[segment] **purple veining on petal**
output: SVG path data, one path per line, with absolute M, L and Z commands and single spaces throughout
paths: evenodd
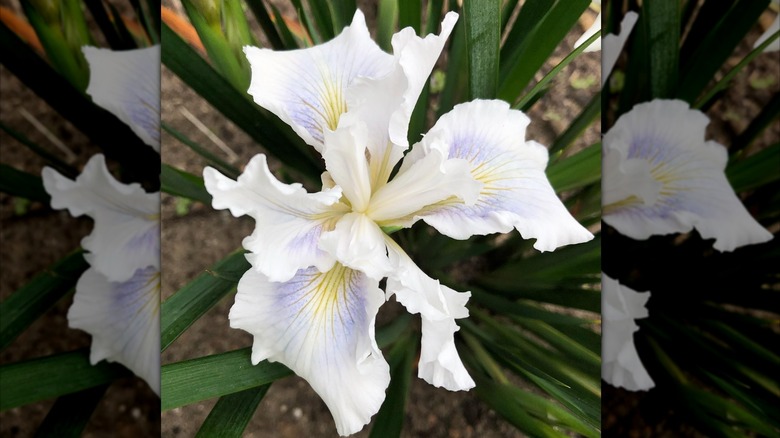
M 154 96 L 138 96 L 140 101 L 133 101 L 127 102 L 125 106 L 127 110 L 132 123 L 144 130 L 154 142 L 160 143 L 160 119 L 159 98 L 155 99 Z
M 125 249 L 135 252 L 144 251 L 151 257 L 155 257 L 158 266 L 159 265 L 160 249 L 160 227 L 159 222 L 154 222 L 142 233 L 133 236 L 126 244 Z M 150 264 L 152 264 L 152 260 L 150 260 Z
M 273 293 L 279 321 L 289 325 L 289 331 L 310 330 L 310 326 L 317 325 L 329 331 L 342 342 L 354 338 L 353 329 L 367 327 L 365 307 L 366 299 L 360 292 L 367 288 L 367 277 L 361 273 L 337 265 L 334 269 L 343 270 L 345 279 L 337 278 L 333 281 L 327 281 L 319 284 L 332 289 L 320 289 L 317 285 L 325 274 L 319 272 L 315 267 L 300 270 L 289 282 L 277 283 Z M 339 287 L 334 291 L 333 286 Z M 327 318 L 332 315 L 333 319 Z
M 666 163 L 676 155 L 677 150 L 666 143 L 665 139 L 658 138 L 650 135 L 645 135 L 633 139 L 629 148 L 627 159 L 637 158 L 646 159 L 652 164 Z
M 111 296 L 112 300 L 116 306 L 117 310 L 130 311 L 134 312 L 151 300 L 145 294 L 156 289 L 150 286 L 150 282 L 154 281 L 159 272 L 157 268 L 150 266 L 136 271 L 130 279 L 124 282 L 117 282 L 109 283 L 112 285 Z M 116 319 L 123 319 L 118 314 Z M 156 301 L 156 298 L 150 301 Z

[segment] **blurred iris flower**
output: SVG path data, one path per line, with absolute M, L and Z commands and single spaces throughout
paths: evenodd
M 691 109 L 685 101 L 656 99 L 650 102 L 640 104 L 619 118 L 603 138 L 603 220 L 623 235 L 642 241 L 652 236 L 688 232 L 695 228 L 704 239 L 715 238 L 714 248 L 720 251 L 732 251 L 741 246 L 765 242 L 772 238 L 772 234 L 761 226 L 745 208 L 729 184 L 724 171 L 728 160 L 728 154 L 725 147 L 713 141 L 704 141 L 708 117 L 700 111 Z
M 116 180 L 108 170 L 103 155 L 97 154 L 90 159 L 76 180 L 70 180 L 51 168 L 44 168 L 42 174 L 45 189 L 51 197 L 52 208 L 68 210 L 74 217 L 86 215 L 94 220 L 93 232 L 82 240 L 85 260 L 91 265 L 78 280 L 73 303 L 67 315 L 70 327 L 84 330 L 92 335 L 90 362 L 94 364 L 104 359 L 121 363 L 147 382 L 156 394 L 160 395 L 160 216 L 160 192 L 146 193 L 138 183 L 124 184 Z M 119 52 L 84 46 L 83 51 L 90 65 L 90 81 L 87 91 L 96 103 L 111 112 L 128 125 L 145 142 L 159 151 L 159 47 Z
M 648 317 L 648 312 L 645 306 L 650 297 L 650 292 L 641 293 L 631 289 L 602 273 L 602 379 L 612 385 L 633 391 L 648 390 L 655 386 L 654 382 L 645 369 L 642 363 L 635 346 L 633 336 L 639 329 L 634 320 Z
M 444 16 L 441 33 L 420 38 L 409 27 L 392 36 L 393 55 L 385 53 L 371 39 L 362 13 L 357 11 L 351 25 L 332 41 L 307 49 L 284 52 L 248 47 L 244 49 L 253 71 L 249 92 L 258 104 L 280 117 L 321 154 L 326 166 L 320 192 L 310 194 L 299 184 L 283 184 L 272 175 L 264 155 L 255 156 L 235 182 L 212 168 L 204 168 L 204 180 L 216 209 L 229 209 L 234 216 L 250 215 L 257 222 L 253 234 L 242 241 L 251 267 L 239 281 L 237 296 L 229 315 L 231 326 L 253 334 L 252 364 L 266 359 L 283 363 L 308 381 L 329 407 L 341 436 L 358 432 L 381 407 L 390 378 L 389 367 L 375 341 L 375 320 L 379 308 L 392 294 L 409 311 L 422 316 L 422 343 L 418 375 L 431 384 L 451 390 L 467 390 L 475 385 L 454 348 L 455 319 L 467 317 L 469 292 L 457 292 L 428 277 L 388 234 L 422 220 L 444 234 L 459 239 L 517 229 L 524 237 L 537 239 L 534 246 L 543 252 L 594 237 L 571 216 L 555 194 L 544 173 L 549 154 L 541 144 L 524 140 L 529 118 L 504 102 L 481 100 L 459 105 L 446 115 L 406 155 L 408 126 L 416 101 L 458 17 L 453 11 Z M 387 277 L 385 292 L 378 285 Z M 396 175 L 390 175 L 403 158 Z

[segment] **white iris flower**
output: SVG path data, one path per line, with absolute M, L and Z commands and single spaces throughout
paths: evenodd
M 327 170 L 322 176 L 322 191 L 310 194 L 299 184 L 283 184 L 271 174 L 264 155 L 255 156 L 235 182 L 211 168 L 204 169 L 204 180 L 216 209 L 229 209 L 234 216 L 250 215 L 257 222 L 253 234 L 242 241 L 252 267 L 242 276 L 230 315 L 231 326 L 255 335 L 251 362 L 280 361 L 307 380 L 328 405 L 341 436 L 358 432 L 381 407 L 390 378 L 388 366 L 375 341 L 375 320 L 379 307 L 392 295 L 411 312 L 421 314 L 423 335 L 418 375 L 435 386 L 464 391 L 474 386 L 454 347 L 455 320 L 469 316 L 465 305 L 471 293 L 454 291 L 423 273 L 403 250 L 382 230 L 405 228 L 421 219 L 448 236 L 459 239 L 517 229 L 525 238 L 536 238 L 535 248 L 546 251 L 593 238 L 567 211 L 546 179 L 547 149 L 524 138 L 530 119 L 504 102 L 483 100 L 459 105 L 441 119 L 406 155 L 408 126 L 414 105 L 458 17 L 452 12 L 445 17 L 440 34 L 419 38 L 410 27 L 392 37 L 393 55 L 382 52 L 370 38 L 362 13 L 357 11 L 351 25 L 330 42 L 309 49 L 281 52 L 249 47 L 245 50 L 253 71 L 249 92 L 257 103 L 280 117 L 321 154 Z M 385 293 L 378 287 L 381 279 L 388 278 Z M 396 175 L 390 180 L 391 171 L 404 158 Z
M 729 184 L 724 172 L 728 159 L 726 148 L 716 142 L 704 140 L 708 117 L 698 110 L 690 109 L 687 103 L 679 100 L 654 100 L 636 106 L 621 117 L 603 138 L 603 220 L 623 235 L 640 240 L 659 235 L 688 232 L 695 228 L 704 239 L 715 238 L 714 248 L 720 251 L 732 251 L 741 246 L 765 242 L 772 238 L 772 234 L 761 226 L 744 207 Z
M 624 388 L 633 391 L 648 390 L 656 385 L 645 369 L 642 363 L 635 346 L 633 336 L 639 329 L 634 320 L 648 317 L 648 312 L 645 306 L 650 297 L 650 292 L 638 292 L 631 289 L 602 273 L 602 378 L 611 385 Z
M 159 396 L 160 390 L 160 338 L 159 334 L 160 286 L 159 193 L 146 193 L 139 184 L 123 184 L 115 180 L 106 167 L 104 157 L 98 154 L 91 158 L 74 182 L 50 168 L 44 168 L 42 175 L 45 189 L 51 196 L 51 206 L 56 209 L 67 209 L 73 217 L 87 215 L 94 220 L 94 231 L 82 240 L 82 247 L 87 251 L 84 256 L 90 266 L 77 283 L 74 301 L 67 314 L 70 327 L 84 330 L 92 335 L 90 361 L 93 365 L 103 359 L 119 362 L 144 379 Z
M 92 335 L 90 361 L 93 365 L 104 359 L 120 363 L 145 380 L 156 394 L 160 395 L 160 192 L 146 193 L 138 183 L 122 184 L 111 176 L 100 153 L 91 158 L 74 182 L 50 168 L 44 168 L 42 175 L 45 189 L 51 197 L 51 208 L 66 209 L 74 216 L 88 215 L 94 222 L 93 232 L 82 240 L 85 260 L 91 265 L 78 281 L 73 303 L 67 315 L 70 327 L 84 330 Z M 90 67 L 90 81 L 87 92 L 96 104 L 109 111 L 129 126 L 145 143 L 160 151 L 159 123 L 160 47 L 155 47 L 118 52 L 90 47 L 82 48 Z

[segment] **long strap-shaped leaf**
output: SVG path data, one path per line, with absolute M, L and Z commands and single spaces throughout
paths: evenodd
M 221 397 L 209 414 L 197 433 L 196 438 L 240 438 L 258 406 L 270 387 L 270 384 L 264 385 Z
M 407 336 L 404 340 L 397 343 L 389 353 L 389 360 L 391 371 L 391 383 L 387 396 L 375 418 L 370 437 L 381 438 L 400 437 L 405 417 L 404 413 L 410 385 L 415 356 L 417 351 L 417 339 Z
M 233 253 L 196 278 L 173 295 L 162 304 L 161 323 L 162 351 L 169 347 L 187 328 L 210 309 L 235 287 L 238 279 L 250 266 L 244 256 L 244 251 L 240 250 Z
M 223 396 L 255 387 L 268 384 L 278 379 L 293 374 L 288 368 L 281 364 L 264 361 L 257 365 L 251 365 L 251 347 L 238 350 L 165 365 L 161 369 L 162 392 L 163 396 L 161 409 L 166 410 L 211 398 Z
M 283 123 L 264 112 L 246 97 L 238 92 L 172 30 L 164 23 L 162 29 L 162 62 L 176 74 L 196 92 L 256 141 L 292 169 L 296 169 L 314 181 L 319 180 L 321 169 L 312 156 L 307 153 L 308 147 L 290 130 L 283 131 L 279 127 Z
M 18 170 L 6 164 L 0 163 L 0 192 L 34 201 L 39 201 L 48 204 L 50 200 L 50 197 L 44 188 L 41 177 Z
M 211 196 L 206 190 L 202 178 L 196 176 L 187 172 L 180 170 L 166 164 L 162 167 L 161 181 L 162 191 L 169 194 L 199 201 L 207 205 L 211 203 Z
M 497 92 L 499 72 L 499 49 L 501 36 L 500 29 L 501 1 L 497 0 L 484 1 L 464 0 L 464 19 L 466 31 L 466 41 L 469 64 L 469 82 L 470 98 L 475 99 L 479 98 L 490 99 L 495 98 Z
M 66 257 L 35 277 L 32 281 L 15 292 L 0 304 L 0 351 L 8 345 L 31 324 L 73 288 L 81 274 L 89 267 L 80 250 Z
M 80 437 L 92 414 L 108 388 L 109 384 L 104 384 L 58 398 L 36 431 L 35 437 L 45 438 L 55 436 L 59 438 Z
M 80 391 L 111 382 L 120 377 L 130 375 L 127 369 L 118 364 L 102 361 L 94 365 L 90 364 L 88 349 L 74 351 L 0 366 L 0 410 L 3 410 Z
M 164 365 L 161 369 L 162 389 L 162 409 L 165 410 L 211 398 L 223 396 L 255 387 L 268 384 L 278 379 L 293 374 L 283 364 L 264 361 L 255 366 L 251 364 L 251 347 Z M 397 340 L 408 328 L 411 318 L 409 314 L 404 315 L 377 330 L 376 339 L 379 347 L 383 348 Z
M 539 69 L 546 61 L 560 42 L 577 21 L 589 4 L 588 0 L 538 0 L 525 2 L 501 51 L 498 97 L 506 101 L 514 102 Z

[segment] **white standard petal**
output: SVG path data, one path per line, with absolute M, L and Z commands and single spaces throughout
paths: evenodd
M 541 251 L 549 251 L 564 245 L 582 243 L 594 237 L 572 217 L 555 193 L 545 175 L 548 153 L 544 146 L 524 139 L 526 126 L 531 122 L 522 112 L 510 109 L 506 102 L 495 100 L 476 100 L 456 107 L 442 117 L 418 145 L 407 155 L 401 168 L 400 173 L 423 157 L 432 149 L 439 149 L 450 159 L 462 159 L 468 162 L 473 177 L 483 185 L 474 205 L 450 200 L 425 208 L 412 219 L 421 218 L 442 233 L 455 239 L 465 239 L 471 236 L 510 232 L 515 227 L 524 238 L 536 238 L 534 247 Z
M 251 82 L 248 91 L 258 105 L 272 112 L 289 125 L 310 145 L 320 152 L 324 141 L 323 134 L 325 129 L 336 130 L 341 115 L 348 110 L 345 89 L 358 77 L 381 77 L 387 75 L 393 68 L 393 57 L 380 49 L 371 39 L 362 12 L 357 10 L 351 25 L 345 28 L 340 35 L 326 43 L 305 49 L 280 52 L 248 46 L 243 48 L 251 67 Z
M 156 394 L 160 395 L 160 275 L 156 268 L 148 267 L 137 271 L 125 282 L 111 282 L 95 269 L 91 268 L 84 272 L 77 283 L 73 302 L 67 314 L 69 327 L 83 330 L 92 335 L 90 361 L 93 365 L 104 359 L 110 362 L 118 362 L 146 381 Z
M 116 51 L 86 46 L 81 48 L 89 65 L 90 73 L 89 84 L 86 91 L 96 104 L 109 111 L 126 124 L 148 145 L 160 153 L 160 45 L 146 48 L 124 51 Z
M 256 364 L 265 359 L 282 363 L 306 380 L 325 402 L 334 418 L 339 435 L 348 435 L 359 431 L 379 409 L 385 397 L 385 392 L 390 380 L 389 367 L 375 341 L 375 317 L 384 299 L 377 280 L 371 280 L 362 273 L 337 264 L 331 270 L 323 273 L 311 268 L 299 271 L 289 282 L 272 283 L 263 275 L 252 270 L 247 271 L 239 282 L 236 300 L 229 314 L 231 327 L 245 330 L 253 335 L 252 363 Z
M 381 279 L 391 272 L 391 268 L 384 239 L 384 234 L 377 224 L 364 214 L 353 212 L 347 214 L 340 219 L 333 230 L 323 233 L 320 242 L 320 248 L 332 255 L 341 263 L 353 269 L 359 270 L 374 279 Z
M 588 28 L 584 34 L 576 41 L 573 47 L 575 49 L 585 43 L 585 42 L 599 31 L 601 30 L 601 18 L 603 14 L 599 13 L 592 25 Z M 599 38 L 584 49 L 584 52 L 591 52 L 600 51 L 602 47 L 601 42 L 601 38 Z
M 623 387 L 631 391 L 647 390 L 655 386 L 640 359 L 633 340 L 633 334 L 639 329 L 634 320 L 647 317 L 646 303 L 650 297 L 650 292 L 640 293 L 620 284 L 617 280 L 612 279 L 602 273 L 602 378 L 614 386 Z
M 204 169 L 204 180 L 207 190 L 212 196 L 212 204 L 215 209 L 228 209 L 235 216 L 249 215 L 255 219 L 256 225 L 252 235 L 244 239 L 243 246 L 252 253 L 246 255 L 254 268 L 268 276 L 273 281 L 286 281 L 293 277 L 299 269 L 314 266 L 323 271 L 329 270 L 335 260 L 327 253 L 318 248 L 320 236 L 323 232 L 333 229 L 339 217 L 347 211 L 347 207 L 338 202 L 341 197 L 341 189 L 337 187 L 310 194 L 299 184 L 285 184 L 278 181 L 270 172 L 264 155 L 256 155 L 235 182 L 209 167 Z
M 392 239 L 386 237 L 388 249 L 394 268 L 394 273 L 387 278 L 387 296 L 395 294 L 398 301 L 411 313 L 422 315 L 422 335 L 421 352 L 418 367 L 418 377 L 437 387 L 443 387 L 451 391 L 466 390 L 474 387 L 475 383 L 468 373 L 458 355 L 454 340 L 454 333 L 460 329 L 454 320 L 468 317 L 468 311 L 465 306 L 470 296 L 470 292 L 458 292 L 441 284 L 437 281 L 427 276 Z
M 619 34 L 609 34 L 602 37 L 601 42 L 603 48 L 602 53 L 602 87 L 603 87 L 615 64 L 638 19 L 638 13 L 629 10 L 625 15 L 621 21 Z
M 371 195 L 371 185 L 366 154 L 366 140 L 368 136 L 368 130 L 366 125 L 360 121 L 354 120 L 343 120 L 335 131 L 325 130 L 325 144 L 322 150 L 322 154 L 328 173 L 328 178 L 322 181 L 331 180 L 342 189 L 345 196 L 349 202 L 353 211 L 364 212 L 368 206 Z
M 444 46 L 458 19 L 458 14 L 450 11 L 444 18 L 439 35 L 430 34 L 423 38 L 418 37 L 412 28 L 405 28 L 393 36 L 394 67 L 391 73 L 381 78 L 371 77 L 358 78 L 346 91 L 348 107 L 348 117 L 365 121 L 368 125 L 371 136 L 367 144 L 371 160 L 371 170 L 373 186 L 377 188 L 386 182 L 393 168 L 403 156 L 403 151 L 409 148 L 408 129 L 412 112 L 434 66 Z
M 104 157 L 98 153 L 90 159 L 80 175 L 74 181 L 63 176 L 51 168 L 45 167 L 42 172 L 43 185 L 51 197 L 51 207 L 57 209 L 66 209 L 75 217 L 88 214 L 94 221 L 93 232 L 82 240 L 82 247 L 89 252 L 84 255 L 91 266 L 107 277 L 108 281 L 126 281 L 139 269 L 149 266 L 160 269 L 160 251 L 159 192 L 146 193 L 138 183 L 123 184 L 114 179 L 107 169 Z
M 393 36 L 394 66 L 391 73 L 383 77 L 359 77 L 346 91 L 348 111 L 346 116 L 364 121 L 368 126 L 370 136 L 367 143 L 370 161 L 372 187 L 377 189 L 386 183 L 393 168 L 401 159 L 405 150 L 409 148 L 408 133 L 411 116 L 418 99 L 448 38 L 458 19 L 458 14 L 450 11 L 444 18 L 439 35 L 430 34 L 423 38 L 418 37 L 412 28 L 405 28 Z
M 602 180 L 604 197 L 603 220 L 624 235 L 641 240 L 656 235 L 690 232 L 694 227 L 704 239 L 715 238 L 714 248 L 720 251 L 731 251 L 741 246 L 768 241 L 773 236 L 752 218 L 730 186 L 724 172 L 728 158 L 726 149 L 717 143 L 704 141 L 705 130 L 709 120 L 702 112 L 688 108 L 688 103 L 678 100 L 656 100 L 636 106 L 629 112 L 621 116 L 603 139 L 605 163 Z M 636 172 L 637 168 L 649 169 L 650 179 L 646 171 Z
M 431 149 L 425 156 L 405 167 L 386 185 L 377 190 L 371 199 L 368 215 L 380 225 L 394 226 L 394 220 L 412 216 L 427 206 L 453 198 L 457 198 L 466 205 L 474 205 L 483 187 L 483 183 L 475 179 L 471 173 L 469 163 L 463 159 L 448 159 L 439 149 Z

